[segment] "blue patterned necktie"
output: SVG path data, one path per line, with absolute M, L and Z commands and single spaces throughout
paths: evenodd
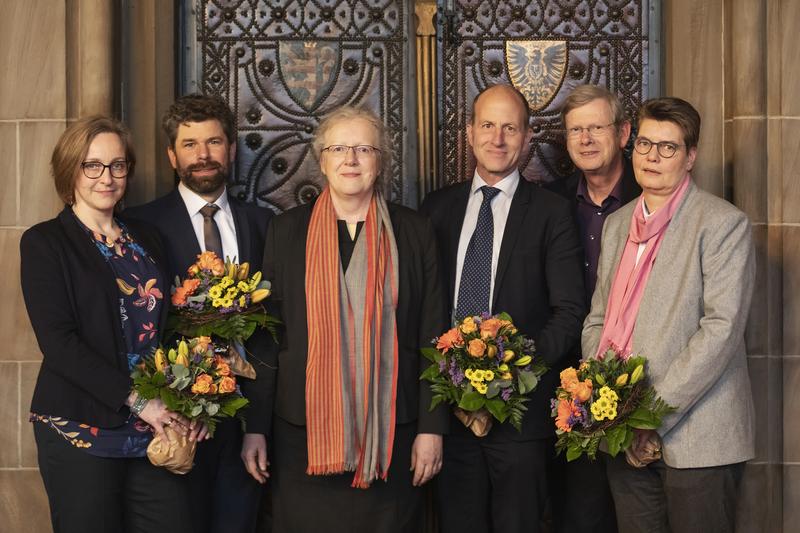
M 477 315 L 491 312 L 490 305 L 491 272 L 493 249 L 493 237 L 494 231 L 491 204 L 492 199 L 499 193 L 500 189 L 487 186 L 479 188 L 483 194 L 483 200 L 480 206 L 476 227 L 469 242 L 464 259 L 459 286 L 458 299 L 455 317 L 458 321 L 467 316 Z

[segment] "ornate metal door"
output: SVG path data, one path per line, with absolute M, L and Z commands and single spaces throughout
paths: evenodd
M 486 85 L 501 82 L 512 83 L 530 98 L 535 136 L 523 161 L 523 175 L 530 180 L 552 180 L 572 169 L 559 132 L 558 109 L 566 94 L 579 83 L 601 83 L 620 94 L 627 109 L 632 111 L 650 92 L 657 93 L 658 54 L 650 20 L 658 20 L 658 2 L 641 0 L 182 0 L 183 92 L 199 91 L 221 95 L 232 106 L 238 123 L 238 156 L 231 189 L 241 198 L 282 211 L 316 196 L 322 184 L 310 143 L 318 122 L 332 109 L 343 104 L 364 105 L 376 110 L 388 125 L 394 150 L 391 167 L 390 198 L 413 206 L 426 192 L 447 183 L 469 178 L 474 164 L 464 136 L 471 99 Z
M 532 112 L 534 137 L 521 165 L 522 175 L 532 181 L 549 181 L 568 174 L 573 168 L 565 149 L 558 111 L 564 99 L 576 85 L 587 83 L 604 85 L 619 95 L 627 111 L 631 114 L 650 93 L 657 94 L 660 88 L 651 86 L 657 79 L 658 52 L 656 35 L 651 35 L 651 20 L 658 20 L 657 6 L 646 0 L 461 0 L 441 2 L 439 19 L 441 68 L 440 142 L 443 180 L 447 182 L 460 181 L 471 177 L 474 166 L 464 133 L 472 100 L 483 88 L 496 83 L 511 83 L 527 97 Z

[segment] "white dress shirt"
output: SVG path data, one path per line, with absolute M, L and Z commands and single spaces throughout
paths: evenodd
M 491 200 L 491 206 L 493 218 L 493 245 L 491 269 L 490 300 L 492 303 L 498 260 L 506 223 L 512 200 L 518 186 L 520 177 L 519 170 L 515 170 L 492 187 L 502 191 Z M 480 207 L 484 197 L 479 189 L 487 184 L 479 175 L 476 169 L 473 179 L 469 197 L 460 235 L 457 256 L 455 285 L 453 309 L 457 307 L 461 276 L 465 257 L 468 245 L 477 225 Z
M 239 253 L 234 220 L 230 204 L 229 205 L 226 189 L 224 189 L 214 203 L 220 208 L 213 217 L 219 229 L 224 257 L 238 262 Z M 181 182 L 177 187 L 191 220 L 194 231 L 201 250 L 205 251 L 205 241 L 203 227 L 203 216 L 199 210 L 209 203 L 192 191 Z

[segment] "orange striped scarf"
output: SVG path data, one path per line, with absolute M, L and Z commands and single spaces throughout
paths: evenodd
M 359 235 L 346 274 L 342 270 L 338 246 L 337 219 L 327 187 L 320 195 L 313 209 L 307 235 L 305 280 L 308 330 L 308 353 L 306 375 L 306 410 L 308 461 L 307 474 L 314 475 L 355 472 L 352 487 L 367 488 L 377 478 L 386 479 L 391 460 L 395 426 L 395 405 L 397 381 L 398 347 L 395 318 L 397 303 L 397 248 L 385 200 L 379 195 L 374 195 L 363 228 Z

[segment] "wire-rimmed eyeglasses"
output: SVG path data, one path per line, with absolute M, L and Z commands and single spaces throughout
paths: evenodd
M 567 128 L 565 131 L 568 138 L 573 139 L 577 139 L 582 136 L 583 132 L 587 132 L 591 138 L 598 138 L 605 134 L 608 128 L 615 125 L 615 122 L 603 125 L 590 125 L 586 127 L 579 127 L 579 126 Z
M 357 158 L 366 157 L 370 157 L 380 153 L 382 150 L 370 145 L 355 145 L 351 146 L 347 145 L 331 145 L 320 150 L 323 152 L 327 152 L 331 155 L 337 157 L 345 157 L 348 152 L 352 149 Z

